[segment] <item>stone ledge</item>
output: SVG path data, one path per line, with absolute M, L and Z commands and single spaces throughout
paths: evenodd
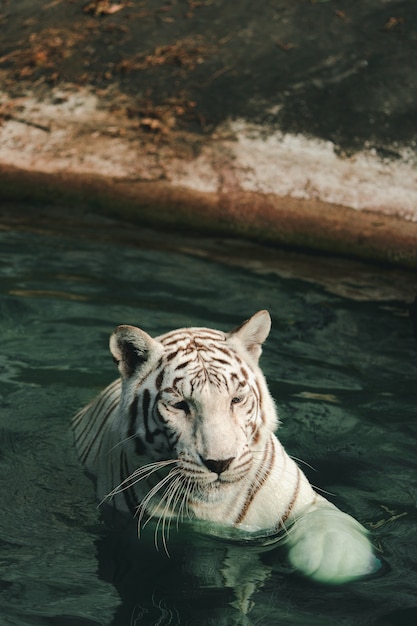
M 82 205 L 98 213 L 125 219 L 143 226 L 160 226 L 189 231 L 238 236 L 261 242 L 391 264 L 413 269 L 417 267 L 417 223 L 406 221 L 396 216 L 361 211 L 312 199 L 307 200 L 245 191 L 207 192 L 173 185 L 166 181 L 147 182 L 62 171 L 51 173 L 20 169 L 2 164 L 0 168 L 0 194 L 5 198 L 59 206 Z

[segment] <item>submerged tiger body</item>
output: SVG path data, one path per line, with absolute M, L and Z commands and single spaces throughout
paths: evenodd
M 260 311 L 234 331 L 227 333 L 205 328 L 186 328 L 173 331 L 154 339 L 141 330 L 131 326 L 119 326 L 110 338 L 110 349 L 122 375 L 73 418 L 76 445 L 80 458 L 88 472 L 96 477 L 98 498 L 111 500 L 117 509 L 137 515 L 140 525 L 145 518 L 156 517 L 163 537 L 171 519 L 193 518 L 253 531 L 269 533 L 285 529 L 290 563 L 303 573 L 321 581 L 342 582 L 374 571 L 376 562 L 366 531 L 360 524 L 315 492 L 298 466 L 286 453 L 275 434 L 278 422 L 275 406 L 258 363 L 262 344 L 270 331 L 270 317 L 266 311 Z

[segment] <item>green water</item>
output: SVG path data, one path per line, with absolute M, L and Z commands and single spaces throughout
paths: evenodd
M 0 325 L 1 329 L 0 378 L 0 626 L 186 625 L 346 625 L 409 626 L 417 621 L 417 529 L 416 520 L 417 346 L 402 303 L 358 302 L 332 294 L 310 283 L 223 265 L 152 245 L 138 247 L 83 241 L 78 238 L 7 231 L 0 232 Z M 118 323 L 136 323 L 153 335 L 184 325 L 206 325 L 228 330 L 262 307 L 270 310 L 274 326 L 265 348 L 262 362 L 281 416 L 280 438 L 292 455 L 311 464 L 303 467 L 313 484 L 331 493 L 333 501 L 371 528 L 386 565 L 378 576 L 337 588 L 315 585 L 290 573 L 280 550 L 210 538 L 191 528 L 172 529 L 169 556 L 155 549 L 152 528 L 137 542 L 134 524 L 109 528 L 97 511 L 93 485 L 79 466 L 68 425 L 71 415 L 117 375 L 107 348 L 109 334 Z

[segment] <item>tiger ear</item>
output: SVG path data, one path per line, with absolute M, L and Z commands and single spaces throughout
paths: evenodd
M 234 341 L 238 340 L 249 354 L 257 361 L 261 355 L 262 351 L 262 345 L 268 336 L 271 328 L 271 320 L 269 312 L 265 310 L 260 310 L 249 319 L 244 322 L 238 327 L 229 333 L 228 338 Z
M 136 327 L 128 325 L 122 325 L 117 327 L 110 337 L 110 350 L 117 365 L 120 373 L 125 378 L 129 378 L 133 376 L 137 370 L 141 368 L 149 361 L 154 360 L 152 357 L 158 356 L 161 351 L 161 347 L 159 343 L 142 330 Z

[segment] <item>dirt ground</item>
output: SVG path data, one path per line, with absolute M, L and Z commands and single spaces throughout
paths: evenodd
M 382 153 L 390 155 L 399 144 L 414 145 L 417 138 L 416 117 L 417 4 L 412 0 L 365 0 L 353 3 L 349 0 L 240 0 L 237 4 L 219 0 L 1 0 L 0 5 L 1 44 L 0 73 L 4 89 L 18 98 L 29 88 L 42 96 L 52 85 L 67 84 L 92 87 L 102 102 L 121 112 L 140 128 L 162 134 L 176 128 L 202 133 L 210 132 L 226 119 L 240 117 L 259 123 L 275 124 L 285 132 L 305 133 L 334 142 L 342 150 L 361 149 L 367 141 Z

